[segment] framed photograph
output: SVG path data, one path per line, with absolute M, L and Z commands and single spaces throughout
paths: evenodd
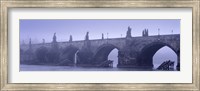
M 162 1 L 142 0 L 138 1 L 130 0 L 105 1 L 77 0 L 59 0 L 55 1 L 49 0 L 1 0 L 1 11 L 0 54 L 0 61 L 1 67 L 0 77 L 1 81 L 0 86 L 2 91 L 17 90 L 70 90 L 106 90 L 181 90 L 191 90 L 200 91 L 199 79 L 200 75 L 199 69 L 199 45 L 199 38 L 200 4 L 200 0 L 172 1 Z

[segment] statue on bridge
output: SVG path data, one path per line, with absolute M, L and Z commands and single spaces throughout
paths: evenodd
M 89 40 L 89 32 L 87 32 L 85 38 L 85 40 Z
M 131 34 L 131 30 L 132 30 L 129 25 L 128 30 L 126 34 L 126 38 L 131 38 L 132 37 Z
M 142 36 L 148 36 L 148 29 L 144 29 L 142 33 Z
M 52 45 L 52 48 L 57 49 L 58 48 L 58 44 L 56 40 L 56 33 L 54 33 Z
M 54 33 L 53 40 L 53 42 L 57 42 L 56 39 L 56 33 Z
M 70 42 L 72 42 L 73 38 L 72 40 L 72 35 L 70 35 L 69 43 Z
M 102 32 L 102 39 L 104 39 L 104 34 Z

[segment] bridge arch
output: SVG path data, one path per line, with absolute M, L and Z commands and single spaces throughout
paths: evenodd
M 178 58 L 179 54 L 178 55 L 178 50 L 177 52 L 175 48 L 174 48 L 169 44 L 161 42 L 155 42 L 148 44 L 144 47 L 142 49 L 139 56 L 139 64 L 140 66 L 153 68 L 154 64 L 153 66 L 153 57 L 157 51 L 166 46 L 170 48 L 172 50 L 173 50 L 177 57 Z M 177 60 L 178 63 L 178 59 Z M 165 59 L 164 61 L 166 61 Z M 175 65 L 177 65 L 176 63 Z
M 117 49 L 119 52 L 120 50 L 117 46 L 110 44 L 104 44 L 99 47 L 97 49 L 94 54 L 93 61 L 94 63 L 98 65 L 99 64 L 104 63 L 102 62 L 108 61 L 108 57 L 112 50 Z
M 60 61 L 58 65 L 74 65 L 75 63 L 75 58 L 76 60 L 75 55 L 79 49 L 76 47 L 71 45 L 66 47 L 62 50 L 62 52 L 60 56 Z
M 46 47 L 42 46 L 38 48 L 37 47 L 35 54 L 36 52 L 36 57 L 40 64 L 41 63 L 46 63 L 47 61 L 47 55 L 48 49 Z

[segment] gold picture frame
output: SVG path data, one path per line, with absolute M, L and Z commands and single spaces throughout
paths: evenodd
M 133 0 L 0 0 L 0 9 L 1 15 L 0 22 L 1 20 L 0 29 L 0 83 L 0 90 L 4 91 L 11 90 L 26 90 L 24 91 L 31 90 L 70 90 L 68 91 L 75 90 L 92 90 L 90 91 L 99 90 L 104 90 L 102 91 L 111 90 L 165 90 L 188 90 L 199 91 L 200 89 L 200 83 L 199 85 L 200 77 L 200 48 L 199 40 L 200 38 L 200 34 L 199 30 L 200 24 L 200 1 L 198 0 L 137 0 L 139 1 Z M 114 84 L 108 83 L 85 83 L 74 84 L 68 83 L 63 84 L 59 83 L 60 84 L 52 83 L 42 83 L 38 84 L 30 83 L 32 84 L 19 83 L 21 84 L 8 83 L 8 48 L 8 9 L 11 8 L 28 8 L 26 7 L 33 8 L 62 8 L 77 7 L 81 8 L 88 7 L 102 8 L 106 7 L 110 8 L 111 7 L 129 8 L 127 7 L 141 8 L 192 8 L 192 18 L 193 16 L 192 25 L 192 43 L 193 41 L 192 48 L 192 66 L 193 64 L 192 70 L 193 75 L 192 73 L 193 80 L 192 78 L 192 83 L 179 83 L 181 84 L 175 83 L 176 84 L 170 83 L 164 83 L 160 84 L 156 83 L 154 84 L 140 83 L 141 84 L 133 83 L 118 83 Z

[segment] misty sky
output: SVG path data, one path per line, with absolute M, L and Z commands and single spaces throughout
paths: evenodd
M 132 29 L 132 36 L 142 36 L 142 32 L 145 28 L 149 30 L 149 36 L 154 35 L 158 35 L 158 29 L 160 29 L 160 35 L 172 34 L 172 30 L 173 30 L 173 34 L 180 34 L 180 20 L 178 19 L 169 20 L 171 19 L 164 20 L 160 19 L 149 20 L 151 19 L 145 20 L 139 20 L 141 19 L 135 20 L 119 20 L 117 19 L 113 20 L 109 20 L 81 19 L 69 19 L 65 20 L 63 19 L 61 20 L 20 20 L 20 42 L 21 44 L 23 40 L 27 45 L 30 37 L 32 39 L 32 43 L 42 43 L 42 39 L 45 39 L 46 42 L 50 42 L 52 41 L 53 33 L 57 32 L 56 33 L 58 42 L 64 41 L 68 41 L 69 40 L 69 36 L 72 35 L 73 36 L 73 40 L 84 40 L 85 35 L 88 30 L 89 34 L 89 38 L 92 39 L 101 39 L 101 34 L 104 33 L 104 37 L 107 38 L 116 38 L 125 37 L 126 32 L 129 25 Z M 169 60 L 176 61 L 177 57 L 175 53 L 168 47 L 163 47 L 155 54 L 153 58 L 154 60 L 153 62 L 156 67 L 164 61 Z M 119 50 L 115 49 L 109 54 L 109 59 L 114 60 L 114 64 L 116 67 L 117 61 L 117 55 L 118 51 Z
M 32 37 L 32 43 L 41 43 L 44 38 L 46 42 L 50 42 L 52 41 L 53 33 L 57 32 L 56 33 L 57 37 L 57 41 L 67 41 L 69 40 L 69 36 L 72 35 L 73 36 L 73 40 L 84 40 L 85 35 L 88 30 L 90 39 L 99 39 L 101 38 L 101 34 L 104 33 L 104 37 L 107 37 L 107 32 L 109 38 L 118 38 L 127 36 L 126 35 L 127 28 L 129 25 L 132 29 L 132 36 L 141 36 L 143 31 L 146 27 L 149 31 L 149 35 L 157 35 L 158 33 L 158 27 L 160 30 L 160 34 L 172 34 L 172 29 L 174 34 L 179 34 L 180 32 L 180 20 L 176 19 L 170 20 L 142 20 L 114 20 L 99 20 L 89 19 L 91 20 L 85 19 L 76 19 L 69 20 L 71 19 L 63 20 L 65 19 L 61 20 L 20 20 L 20 42 L 25 41 L 23 42 L 28 43 L 30 37 L 31 39 Z

